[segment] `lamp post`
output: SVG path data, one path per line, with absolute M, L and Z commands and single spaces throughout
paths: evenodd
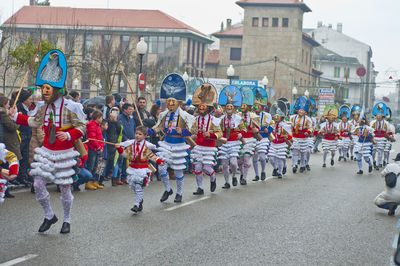
M 267 86 L 269 81 L 268 80 L 267 76 L 264 76 L 262 80 L 261 80 L 264 87 L 264 89 L 267 93 L 268 96 L 269 98 L 270 96 L 270 92 L 268 89 L 268 93 L 267 90 Z
M 294 100 L 295 96 L 297 93 L 298 92 L 296 87 L 294 86 L 292 89 L 292 100 L 294 104 Z
M 186 71 L 185 71 L 183 75 L 182 76 L 183 79 L 185 83 L 186 84 L 189 78 L 189 77 Z
M 125 85 L 124 81 L 121 79 L 120 81 L 120 85 L 119 83 L 120 87 L 119 91 L 120 93 L 122 88 L 123 89 Z
M 140 59 L 140 64 L 139 73 L 137 76 L 139 79 L 139 74 L 141 74 L 142 73 L 142 69 L 143 57 L 147 52 L 148 46 L 146 42 L 144 41 L 144 37 L 141 37 L 139 42 L 138 42 L 136 46 L 136 50 L 139 55 Z M 139 80 L 137 80 L 137 84 L 139 84 Z M 142 93 L 138 93 L 140 97 L 140 95 Z
M 305 90 L 304 94 L 307 98 L 309 96 L 309 92 L 307 88 L 306 91 Z
M 227 70 L 227 72 L 226 72 L 229 79 L 229 85 L 231 85 L 232 78 L 235 74 L 235 70 L 232 65 L 230 65 Z
M 76 77 L 73 82 L 74 88 L 76 91 L 78 88 L 79 81 Z

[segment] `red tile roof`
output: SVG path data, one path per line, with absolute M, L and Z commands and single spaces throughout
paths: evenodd
M 238 26 L 240 27 L 236 27 L 229 29 L 225 30 L 225 31 L 213 33 L 213 35 L 219 38 L 222 37 L 242 37 L 243 35 L 243 26 Z
M 289 7 L 297 7 L 301 8 L 304 12 L 310 12 L 311 10 L 305 3 L 301 2 L 298 0 L 240 0 L 235 3 L 242 7 L 249 6 L 264 6 Z
M 312 46 L 317 47 L 321 45 L 316 41 L 309 35 L 303 32 L 302 35 L 303 40 L 304 40 L 311 44 Z
M 18 24 L 37 25 L 68 26 L 74 26 L 115 27 L 134 28 L 177 29 L 191 31 L 206 37 L 206 35 L 197 30 L 159 10 L 143 10 L 121 9 L 99 9 L 60 7 L 43 6 L 24 6 L 5 22 L 4 24 L 14 23 Z
M 206 53 L 206 63 L 211 64 L 218 64 L 219 62 L 219 50 L 208 50 Z

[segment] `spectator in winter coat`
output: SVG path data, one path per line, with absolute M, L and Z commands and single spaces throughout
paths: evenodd
M 22 157 L 19 163 L 20 167 L 17 179 L 18 182 L 26 186 L 30 185 L 28 174 L 27 172 L 29 168 L 29 150 L 30 142 L 32 134 L 32 129 L 28 126 L 20 126 L 19 131 L 21 140 L 20 149 Z M 17 107 L 18 111 L 24 115 L 28 115 L 29 117 L 30 109 L 32 102 L 32 97 L 31 93 L 25 90 L 22 90 L 18 100 Z
M 137 126 L 141 124 L 139 119 L 138 114 L 139 114 L 144 126 L 151 128 L 156 124 L 156 119 L 155 121 L 153 117 L 146 109 L 146 99 L 143 97 L 139 97 L 137 102 L 137 106 L 138 110 L 135 110 L 133 114 L 133 117 Z
M 86 168 L 91 172 L 93 176 L 95 176 L 99 159 L 100 154 L 104 151 L 104 143 L 96 141 L 89 140 L 88 144 L 88 158 L 86 162 Z M 92 114 L 92 120 L 86 125 L 87 133 L 87 139 L 93 139 L 103 141 L 102 133 L 100 125 L 102 121 L 102 117 L 103 115 L 101 111 L 95 110 Z M 93 183 L 97 189 L 101 189 L 105 187 L 98 184 L 98 181 Z
M 20 150 L 20 143 L 19 138 L 16 131 L 20 127 L 9 117 L 8 112 L 8 110 L 10 106 L 9 103 L 9 99 L 4 96 L 0 96 L 0 115 L 1 123 L 3 127 L 3 142 L 6 146 L 6 149 L 12 152 L 17 156 L 18 160 L 22 160 L 22 156 Z
M 113 95 L 107 95 L 105 98 L 106 104 L 103 108 L 103 119 L 107 119 L 109 118 L 109 114 L 112 107 L 114 107 L 115 103 L 115 99 Z
M 119 136 L 121 135 L 121 131 L 122 127 L 120 121 L 118 121 L 119 110 L 117 107 L 113 107 L 110 111 L 108 123 L 108 128 L 106 132 L 107 140 L 109 142 L 114 143 L 118 143 Z M 114 162 L 116 154 L 116 149 L 114 145 L 107 144 L 107 157 L 105 175 L 108 177 L 112 177 L 112 175 L 114 167 Z M 115 178 L 112 178 L 112 185 L 114 186 L 118 184 L 122 184 L 122 182 Z
M 132 116 L 133 111 L 133 107 L 131 104 L 127 103 L 123 105 L 122 109 L 122 113 L 118 116 L 118 119 L 121 123 L 123 128 L 122 135 L 122 141 L 130 140 L 135 138 L 135 131 L 136 125 L 134 120 Z M 121 176 L 121 180 L 122 182 L 127 183 L 126 178 L 127 178 L 126 169 L 127 165 L 126 164 L 126 159 L 121 157 L 120 157 L 118 162 Z

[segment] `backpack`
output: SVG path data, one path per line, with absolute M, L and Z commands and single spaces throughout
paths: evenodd
M 394 188 L 396 186 L 397 180 L 397 175 L 395 173 L 391 172 L 385 175 L 385 181 L 386 185 L 390 188 Z

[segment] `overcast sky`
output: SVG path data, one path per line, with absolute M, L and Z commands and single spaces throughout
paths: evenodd
M 375 66 L 380 73 L 378 81 L 388 81 L 389 76 L 400 79 L 400 53 L 399 49 L 400 39 L 400 0 L 303 0 L 312 9 L 312 13 L 306 13 L 304 17 L 304 28 L 315 28 L 319 20 L 326 24 L 333 24 L 335 29 L 338 22 L 343 23 L 343 33 L 368 44 L 372 47 Z M 127 0 L 50 0 L 51 5 L 56 6 L 111 8 L 150 9 L 159 9 L 206 34 L 213 33 L 219 29 L 221 21 L 231 18 L 233 23 L 240 22 L 243 15 L 243 9 L 235 4 L 236 0 Z M 0 0 L 0 21 L 2 22 L 23 6 L 29 4 L 29 0 Z M 380 85 L 381 89 L 377 90 L 377 94 L 381 95 L 387 92 L 385 88 L 394 86 Z

